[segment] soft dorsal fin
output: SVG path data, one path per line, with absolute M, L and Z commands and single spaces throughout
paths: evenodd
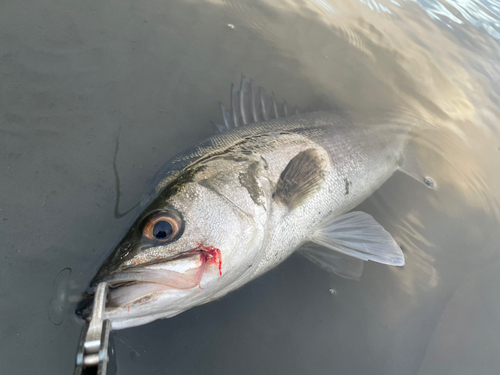
M 418 150 L 419 144 L 413 140 L 409 140 L 406 145 L 404 150 L 403 157 L 398 168 L 398 170 L 404 173 L 425 186 L 434 190 L 438 190 L 438 185 L 434 179 L 427 175 L 426 168 L 424 168 L 425 164 L 422 163 L 422 159 L 423 158 L 419 157 Z
M 285 101 L 282 103 L 277 101 L 273 92 L 271 96 L 261 87 L 255 87 L 253 80 L 249 79 L 242 75 L 240 86 L 240 90 L 237 90 L 233 83 L 231 86 L 231 106 L 229 109 L 219 102 L 222 115 L 225 125 L 215 124 L 218 130 L 222 132 L 241 126 L 263 121 L 284 117 L 303 112 L 296 106 L 292 107 Z
M 300 249 L 298 253 L 302 255 L 316 265 L 329 272 L 334 273 L 339 276 L 348 279 L 359 280 L 362 274 L 364 265 L 363 261 L 343 254 L 313 243 L 308 243 Z
M 365 261 L 369 260 L 384 264 L 396 266 L 403 266 L 405 262 L 404 256 L 400 248 L 389 233 L 368 214 L 363 212 L 351 212 L 336 218 L 327 220 L 320 225 L 313 233 L 311 241 L 317 244 L 346 255 Z
M 283 203 L 291 210 L 297 207 L 301 204 L 309 197 L 318 190 L 324 178 L 324 163 L 319 153 L 316 149 L 311 148 L 301 152 L 294 157 L 285 168 L 281 174 L 276 187 L 275 198 Z

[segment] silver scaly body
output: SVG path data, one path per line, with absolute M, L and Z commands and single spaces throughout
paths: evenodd
M 289 115 L 268 120 L 253 122 L 245 115 L 244 90 L 238 92 L 233 89 L 233 98 L 240 94 L 241 101 L 238 127 L 234 102 L 231 112 L 222 107 L 227 129 L 180 153 L 161 168 L 153 179 L 140 208 L 142 213 L 127 235 L 100 270 L 92 285 L 104 279 L 116 282 L 117 290 L 109 295 L 116 305 L 107 307 L 106 316 L 116 329 L 139 325 L 160 318 L 170 317 L 190 308 L 219 298 L 271 269 L 309 242 L 323 245 L 321 253 L 310 252 L 308 258 L 320 265 L 333 255 L 326 263 L 334 263 L 340 254 L 356 262 L 371 260 L 394 265 L 404 265 L 402 253 L 390 236 L 367 214 L 345 214 L 367 198 L 397 170 L 402 159 L 407 129 L 398 133 L 388 124 L 355 125 L 334 111 L 323 111 Z M 183 234 L 169 243 L 144 243 L 144 222 L 157 210 L 175 212 L 182 216 Z M 166 279 L 201 268 L 202 275 L 200 287 L 172 288 L 172 281 L 164 282 L 170 286 L 164 290 L 158 287 L 158 272 L 165 272 Z M 195 257 L 179 258 L 179 255 L 191 254 L 197 243 L 209 245 L 220 250 L 222 275 L 205 261 L 199 266 Z M 352 268 L 345 273 L 355 278 L 359 271 L 358 263 L 343 262 Z M 121 286 L 125 276 L 133 278 L 138 272 L 142 272 L 135 282 Z M 261 94 L 263 118 L 269 117 L 264 105 L 267 98 Z M 253 119 L 259 118 L 253 101 Z M 248 90 L 252 99 L 256 97 Z

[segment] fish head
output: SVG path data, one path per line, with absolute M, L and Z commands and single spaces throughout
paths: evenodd
M 265 167 L 262 161 L 252 157 L 227 154 L 220 157 L 214 157 L 184 170 L 174 177 L 159 185 L 156 196 L 146 198 L 142 211 L 118 245 L 102 266 L 91 284 L 92 289 L 104 280 L 110 285 L 105 316 L 111 320 L 114 329 L 138 325 L 163 317 L 170 317 L 192 307 L 220 297 L 247 282 L 255 271 L 262 256 L 267 224 L 270 187 L 264 175 Z

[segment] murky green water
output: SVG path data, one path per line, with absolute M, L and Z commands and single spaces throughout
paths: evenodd
M 403 270 L 367 263 L 361 282 L 345 280 L 321 270 L 296 254 L 274 270 L 219 301 L 190 310 L 173 318 L 115 333 L 119 374 L 420 374 L 495 374 L 500 367 L 500 237 L 499 223 L 500 173 L 500 4 L 493 1 L 471 1 L 273 0 L 99 1 L 19 0 L 0 3 L 0 331 L 0 365 L 5 374 L 71 374 L 81 327 L 72 314 L 84 288 L 135 217 L 131 214 L 119 219 L 114 218 L 115 184 L 113 165 L 116 137 L 120 140 L 116 162 L 121 184 L 121 210 L 126 210 L 140 200 L 149 180 L 163 163 L 178 152 L 215 132 L 208 120 L 221 121 L 217 101 L 229 102 L 229 85 L 243 73 L 281 98 L 305 108 L 330 102 L 352 118 L 369 118 L 374 111 L 389 110 L 408 121 L 425 122 L 426 126 L 413 135 L 416 154 L 439 189 L 433 191 L 398 172 L 359 208 L 373 215 L 403 246 L 407 263 Z

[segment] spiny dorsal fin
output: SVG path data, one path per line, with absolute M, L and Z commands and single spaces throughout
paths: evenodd
M 222 132 L 241 126 L 251 124 L 256 122 L 269 120 L 301 113 L 303 112 L 296 106 L 292 107 L 285 101 L 282 103 L 277 101 L 274 94 L 270 95 L 261 87 L 255 87 L 253 80 L 249 79 L 242 75 L 241 79 L 240 90 L 237 90 L 233 83 L 231 86 L 231 106 L 228 110 L 223 104 L 219 102 L 222 115 L 224 121 L 224 125 L 215 124 L 218 130 Z
M 318 190 L 324 178 L 324 163 L 318 151 L 311 148 L 301 152 L 294 157 L 285 168 L 281 174 L 276 187 L 275 198 L 283 203 L 291 210 L 297 207 L 301 204 L 309 197 Z

